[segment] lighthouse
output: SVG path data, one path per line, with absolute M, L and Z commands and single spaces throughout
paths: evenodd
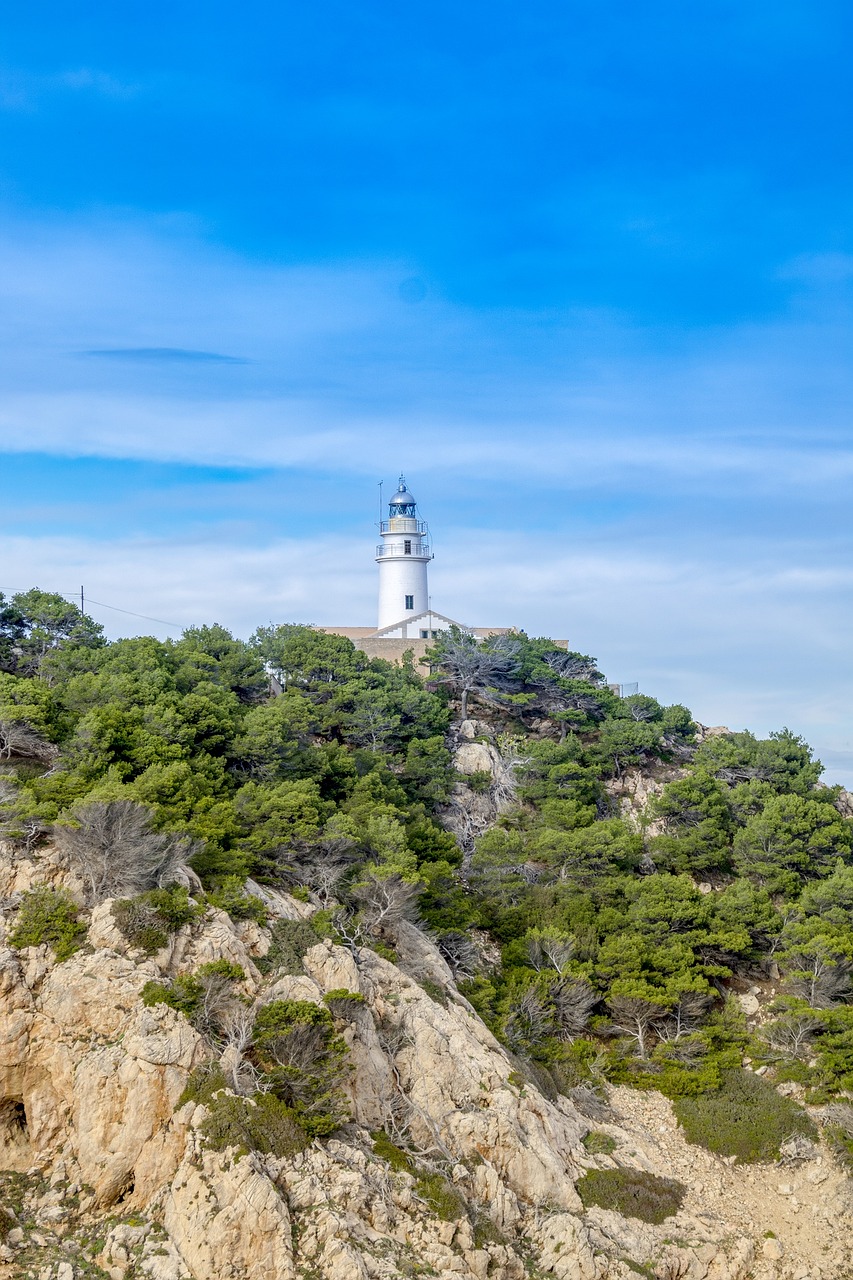
M 389 502 L 388 519 L 380 522 L 381 543 L 376 549 L 376 561 L 379 567 L 378 631 L 425 613 L 429 610 L 429 599 L 427 569 L 432 554 L 427 541 L 428 533 L 426 524 L 417 517 L 416 501 L 401 474 L 397 490 Z
M 380 508 L 380 544 L 376 547 L 375 558 L 379 571 L 379 601 L 377 626 L 329 625 L 318 626 L 316 630 L 345 637 L 370 658 L 379 658 L 393 663 L 412 664 L 424 676 L 429 674 L 428 650 L 441 633 L 455 627 L 481 641 L 491 636 L 507 634 L 512 628 L 470 626 L 432 609 L 428 586 L 428 564 L 432 557 L 428 527 L 418 516 L 416 500 L 401 474 L 398 486 L 388 505 L 388 519 Z M 554 641 L 560 647 L 566 647 L 566 641 Z

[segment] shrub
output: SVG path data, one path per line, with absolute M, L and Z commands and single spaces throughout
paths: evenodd
M 374 1153 L 386 1162 L 395 1172 L 404 1172 L 416 1177 L 415 1190 L 433 1214 L 445 1221 L 456 1221 L 467 1216 L 468 1206 L 459 1191 L 440 1173 L 433 1171 L 418 1171 L 411 1156 L 401 1148 L 395 1145 L 383 1130 L 371 1133 Z
M 836 1103 L 828 1107 L 824 1115 L 825 1126 L 824 1131 L 827 1142 L 841 1165 L 849 1175 L 853 1172 L 853 1107 L 842 1103 Z
M 616 1149 L 617 1143 L 612 1136 L 602 1131 L 592 1130 L 582 1140 L 584 1148 L 592 1155 L 609 1155 Z
M 205 1103 L 208 1113 L 200 1127 L 201 1135 L 208 1146 L 217 1151 L 236 1148 L 241 1155 L 251 1151 L 283 1157 L 293 1156 L 306 1147 L 310 1141 L 304 1130 L 285 1103 L 271 1093 L 257 1093 L 251 1098 L 238 1097 L 226 1092 L 221 1092 Z
M 72 896 L 64 889 L 52 889 L 46 886 L 39 886 L 24 894 L 15 923 L 8 940 L 11 946 L 19 948 L 49 944 L 52 948 L 57 961 L 62 962 L 78 949 L 86 932 L 86 927 L 78 921 L 78 907 Z
M 624 1216 L 637 1218 L 648 1223 L 659 1224 L 677 1212 L 681 1205 L 686 1189 L 682 1184 L 672 1179 L 659 1177 L 640 1170 L 620 1168 L 603 1170 L 589 1170 L 575 1185 L 585 1209 L 594 1206 L 616 1211 Z
M 462 1194 L 443 1176 L 436 1172 L 418 1174 L 416 1181 L 415 1191 L 424 1201 L 434 1215 L 445 1221 L 457 1221 L 467 1217 L 467 1206 Z
M 162 1003 L 182 1013 L 190 1019 L 197 1009 L 201 993 L 201 986 L 191 973 L 177 976 L 173 981 L 147 981 L 141 991 L 141 998 L 144 1004 L 149 1007 Z
M 193 844 L 185 837 L 153 830 L 153 812 L 149 807 L 125 800 L 78 804 L 72 815 L 77 825 L 57 828 L 57 840 L 61 849 L 86 882 L 88 899 L 93 904 L 121 894 L 135 893 L 168 884 L 183 871 L 193 851 Z
M 397 1172 L 404 1172 L 414 1175 L 414 1167 L 411 1157 L 402 1149 L 394 1144 L 386 1132 L 380 1130 L 371 1133 L 374 1153 L 388 1164 Z
M 216 1093 L 227 1089 L 227 1082 L 221 1067 L 218 1063 L 208 1063 L 194 1069 L 189 1075 L 185 1087 L 176 1104 L 176 1111 L 189 1102 L 209 1104 Z
M 777 1159 L 781 1144 L 796 1134 L 814 1138 L 815 1127 L 802 1108 L 790 1099 L 781 1096 L 769 1082 L 752 1073 L 738 1069 L 724 1072 L 721 1086 L 716 1092 L 678 1098 L 674 1101 L 674 1110 L 688 1140 L 722 1156 L 735 1156 L 737 1164 Z
M 336 989 L 326 993 L 323 998 L 323 1002 L 329 1009 L 333 1016 L 343 1020 L 353 1018 L 358 1010 L 365 1005 L 365 997 L 359 993 L 345 989 Z
M 422 990 L 435 1002 L 446 1008 L 448 1005 L 448 995 L 446 990 L 441 986 L 429 978 L 421 978 L 419 984 Z
M 348 1116 L 342 1085 L 348 1071 L 348 1051 L 343 1038 L 336 1034 L 329 1009 L 309 1001 L 285 1000 L 271 1002 L 259 1010 L 254 1025 L 254 1045 L 257 1061 L 269 1078 L 273 1092 L 290 1107 L 298 1121 L 311 1136 L 327 1135 L 344 1123 Z
M 224 878 L 216 889 L 209 891 L 208 899 L 212 905 L 224 911 L 234 920 L 251 919 L 260 924 L 265 924 L 268 916 L 267 909 L 261 899 L 245 890 L 244 883 L 238 875 L 231 875 Z
M 304 970 L 302 960 L 307 951 L 320 940 L 320 936 L 310 920 L 276 920 L 271 927 L 271 946 L 260 966 L 264 972 L 279 972 L 287 974 L 302 974 Z
M 203 909 L 190 901 L 187 888 L 174 885 L 167 888 L 150 890 L 130 898 L 116 900 L 112 907 L 112 915 L 115 923 L 127 941 L 143 950 L 148 954 L 153 954 L 167 944 L 168 936 L 203 913 Z
M 148 981 L 142 989 L 141 996 L 144 1005 L 151 1006 L 162 1003 L 184 1014 L 200 1033 L 214 1039 L 224 1030 L 234 1009 L 242 1007 L 232 985 L 245 979 L 245 972 L 241 967 L 225 959 L 220 959 L 200 966 L 194 973 L 180 974 L 172 981 Z

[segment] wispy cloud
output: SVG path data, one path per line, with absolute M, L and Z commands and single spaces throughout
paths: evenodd
M 63 94 L 83 95 L 88 94 L 118 101 L 133 99 L 141 89 L 138 84 L 126 82 L 112 74 L 98 69 L 85 66 L 48 73 L 40 73 L 20 68 L 0 68 L 0 109 L 21 112 L 37 111 L 42 102 Z
M 131 457 L 271 465 L 336 465 L 360 474 L 400 464 L 424 469 L 475 468 L 480 475 L 542 478 L 564 491 L 640 487 L 670 479 L 692 492 L 793 493 L 840 497 L 853 472 L 845 407 L 853 397 L 853 377 L 845 351 L 851 326 L 841 319 L 819 324 L 796 312 L 729 330 L 652 336 L 609 311 L 475 312 L 431 291 L 414 307 L 406 294 L 412 265 L 393 261 L 273 268 L 209 249 L 185 226 L 103 224 L 97 227 L 7 229 L 0 241 L 0 273 L 9 308 L 0 322 L 0 446 Z
M 766 731 L 786 721 L 841 761 L 849 747 L 851 538 L 848 507 L 853 461 L 847 418 L 853 383 L 847 355 L 851 326 L 843 310 L 817 321 L 801 303 L 813 286 L 805 282 L 788 311 L 740 327 L 651 334 L 611 311 L 474 311 L 430 288 L 415 306 L 403 284 L 417 276 L 417 264 L 388 260 L 273 267 L 209 248 L 190 224 L 7 229 L 0 264 L 9 309 L 0 318 L 0 446 L 6 450 L 299 471 L 306 491 L 327 476 L 365 492 L 364 537 L 351 529 L 353 501 L 307 535 L 301 507 L 266 496 L 262 524 L 249 479 L 228 505 L 181 503 L 169 538 L 130 539 L 120 518 L 111 537 L 16 537 L 4 555 L 16 582 L 70 590 L 81 580 L 95 600 L 182 624 L 218 618 L 244 633 L 268 618 L 370 624 L 375 588 L 369 523 L 376 479 L 405 467 L 434 498 L 438 551 L 432 582 L 436 605 L 461 620 L 513 624 L 562 637 L 599 656 L 614 679 L 635 680 L 669 701 L 685 701 L 702 719 Z M 833 284 L 813 287 L 847 289 L 837 265 Z M 103 613 L 114 632 L 124 615 Z
M 128 360 L 178 362 L 209 362 L 231 364 L 248 364 L 248 359 L 214 352 L 168 347 L 116 347 L 114 348 L 96 349 L 80 352 L 81 357 L 111 358 Z

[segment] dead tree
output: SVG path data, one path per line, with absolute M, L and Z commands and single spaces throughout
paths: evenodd
M 455 627 L 441 637 L 433 658 L 434 666 L 433 679 L 440 683 L 450 684 L 461 697 L 461 720 L 468 719 L 468 700 L 471 693 L 489 688 L 503 689 L 513 687 L 518 670 L 519 643 L 510 636 L 498 636 L 481 643 L 472 635 Z
M 59 751 L 53 744 L 48 743 L 28 722 L 2 719 L 0 723 L 0 761 L 6 761 L 11 759 L 30 760 L 45 764 L 52 763 Z
M 417 917 L 417 901 L 421 891 L 421 885 L 406 881 L 397 873 L 381 876 L 369 871 L 364 879 L 352 888 L 352 897 L 360 904 L 363 924 L 366 931 L 373 935 L 389 930 L 404 920 L 414 921 Z
M 113 897 L 127 896 L 191 878 L 187 863 L 195 848 L 190 840 L 172 833 L 158 832 L 152 829 L 152 809 L 126 800 L 81 804 L 72 813 L 77 825 L 57 828 L 57 843 L 71 864 L 83 878 L 89 903 L 94 904 Z
M 639 997 L 613 996 L 608 1004 L 612 1019 L 609 1029 L 610 1034 L 624 1037 L 634 1044 L 638 1056 L 642 1059 L 646 1059 L 655 1035 L 654 1026 L 664 1018 L 666 1011 L 662 1006 Z

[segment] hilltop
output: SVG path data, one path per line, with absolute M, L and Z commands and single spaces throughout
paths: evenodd
M 458 631 L 435 640 L 429 678 L 358 652 L 348 639 L 298 627 L 262 627 L 245 643 L 218 626 L 189 630 L 179 641 L 105 640 L 97 625 L 58 598 L 31 591 L 2 604 L 0 615 L 0 754 L 2 758 L 3 1023 L 0 1276 L 201 1278 L 500 1277 L 834 1280 L 853 1270 L 849 1166 L 853 1160 L 853 804 L 844 790 L 824 787 L 809 747 L 787 728 L 765 739 L 697 725 L 686 708 L 613 693 L 592 657 L 518 634 L 476 643 Z

